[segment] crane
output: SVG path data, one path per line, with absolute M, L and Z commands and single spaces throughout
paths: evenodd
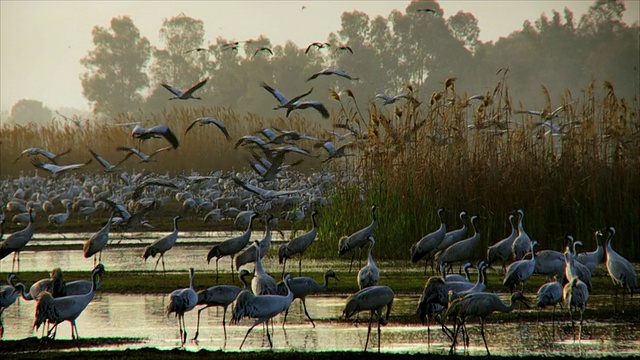
M 467 215 L 466 211 L 462 211 L 459 213 L 459 217 L 462 222 L 463 226 L 460 228 L 447 232 L 443 241 L 437 246 L 436 251 L 441 251 L 454 244 L 462 240 L 464 240 L 467 233 L 468 228 L 466 224 Z
M 181 346 L 185 344 L 187 337 L 187 332 L 184 317 L 185 312 L 191 311 L 198 304 L 198 296 L 195 290 L 194 283 L 194 268 L 189 268 L 189 280 L 190 284 L 188 288 L 184 288 L 175 290 L 170 294 L 170 299 L 166 309 L 168 317 L 172 313 L 176 314 L 180 328 Z
M 530 249 L 530 245 L 531 241 L 529 235 L 524 231 L 523 224 L 523 220 L 524 214 L 522 210 L 518 208 L 517 212 L 518 216 L 518 236 L 514 240 L 512 246 L 512 252 L 514 260 L 519 260 L 523 259 L 526 254 Z
M 592 274 L 594 270 L 600 263 L 603 263 L 605 252 L 604 248 L 602 245 L 603 231 L 599 230 L 595 232 L 595 237 L 597 245 L 596 250 L 589 252 L 584 252 L 577 255 L 577 261 L 586 266 Z
M 201 313 L 204 310 L 210 307 L 214 307 L 223 306 L 223 318 L 222 322 L 225 341 L 226 343 L 226 314 L 228 307 L 236 298 L 241 291 L 249 288 L 249 283 L 245 278 L 251 274 L 246 268 L 239 272 L 239 277 L 244 286 L 243 288 L 232 285 L 217 285 L 197 292 L 198 300 L 196 305 L 204 305 L 198 309 L 197 328 L 194 338 L 196 341 L 199 333 L 199 325 Z
M 287 295 L 283 296 L 279 295 L 255 295 L 247 290 L 242 290 L 236 299 L 233 314 L 233 322 L 237 323 L 244 317 L 255 318 L 256 320 L 247 332 L 240 346 L 241 349 L 249 334 L 255 326 L 266 322 L 289 308 L 294 296 L 289 287 L 289 282 L 292 276 L 287 273 L 284 277 L 284 283 L 287 289 Z M 269 327 L 266 325 L 266 332 L 270 347 L 274 347 L 269 332 Z
M 236 256 L 234 260 L 237 269 L 246 264 L 253 262 L 255 262 L 258 256 L 261 258 L 265 256 L 270 248 L 272 236 L 272 227 L 271 223 L 273 218 L 274 218 L 273 214 L 269 214 L 267 218 L 266 224 L 266 228 L 264 236 L 259 242 L 259 253 L 257 252 L 257 248 L 252 246 L 248 248 Z
M 15 302 L 19 295 L 17 291 L 15 291 L 13 286 L 9 285 L 1 285 L 0 288 L 0 340 L 4 333 L 4 327 L 2 317 L 3 312 Z M 15 277 L 15 273 L 10 273 L 8 277 L 8 281 L 10 284 L 12 280 L 12 276 Z
M 568 283 L 563 288 L 563 299 L 568 309 L 571 318 L 572 328 L 574 327 L 573 317 L 571 309 L 574 308 L 578 309 L 580 313 L 580 332 L 579 339 L 581 336 L 581 332 L 583 319 L 583 315 L 589 295 L 589 290 L 586 284 L 578 278 L 575 272 L 574 265 L 575 259 L 574 259 L 568 246 L 565 254 L 565 258 L 567 270 L 567 277 Z
M 216 125 L 225 136 L 225 137 L 228 141 L 232 140 L 226 128 L 223 123 L 219 120 L 212 117 L 200 117 L 196 119 L 195 119 L 187 128 L 184 133 L 185 136 L 196 124 L 200 124 L 200 126 L 203 126 L 208 124 L 212 124 Z
M 394 292 L 390 287 L 382 285 L 383 286 L 373 286 L 365 288 L 349 296 L 344 309 L 343 314 L 347 319 L 360 312 L 365 311 L 370 311 L 370 317 L 364 351 L 366 351 L 368 344 L 371 331 L 371 324 L 374 314 L 377 315 L 378 333 L 378 352 L 380 352 L 380 343 L 381 333 L 380 326 L 388 324 L 390 314 L 394 299 Z M 383 318 L 382 311 L 386 306 L 386 314 Z
M 180 89 L 164 83 L 160 84 L 175 96 L 168 99 L 173 100 L 177 99 L 182 100 L 192 99 L 203 100 L 199 97 L 192 96 L 194 93 L 203 86 L 205 85 L 209 78 L 205 78 L 184 92 Z
M 41 148 L 32 147 L 24 150 L 21 153 L 13 162 L 14 164 L 21 158 L 25 155 L 34 156 L 41 155 L 45 157 L 54 164 L 57 164 L 57 160 L 61 157 L 71 152 L 71 148 L 68 149 L 58 154 L 55 154 Z
M 293 300 L 300 299 L 302 302 L 305 314 L 315 328 L 315 324 L 308 313 L 306 305 L 306 297 L 309 295 L 313 295 L 325 290 L 326 290 L 329 281 L 329 277 L 339 280 L 335 273 L 331 270 L 327 270 L 324 275 L 324 283 L 320 284 L 310 277 L 295 277 L 290 280 L 289 287 L 294 295 Z M 287 288 L 282 281 L 277 284 L 277 292 L 281 295 L 286 295 Z M 282 325 L 284 328 L 289 310 L 287 308 Z
M 376 265 L 372 256 L 372 250 L 375 244 L 375 239 L 373 236 L 369 236 L 368 239 L 371 243 L 368 252 L 368 263 L 363 267 L 359 270 L 357 277 L 357 282 L 360 290 L 364 289 L 364 288 L 377 285 L 380 277 L 380 273 L 378 268 Z
M 487 260 L 490 266 L 496 262 L 503 261 L 502 268 L 504 274 L 506 271 L 506 263 L 508 259 L 512 253 L 512 245 L 518 234 L 517 229 L 514 223 L 515 215 L 509 215 L 508 219 L 511 226 L 511 231 L 510 235 L 503 239 L 490 246 L 487 251 Z
M 98 263 L 101 263 L 101 254 L 104 247 L 107 243 L 109 239 L 110 229 L 111 223 L 114 216 L 116 212 L 112 212 L 109 218 L 103 227 L 99 231 L 95 233 L 86 241 L 83 246 L 83 252 L 84 258 L 88 258 L 94 255 L 94 267 L 96 263 L 96 254 L 100 253 L 99 254 Z
M 148 128 L 141 127 L 140 125 L 136 125 L 132 131 L 131 137 L 139 139 L 140 141 L 155 138 L 164 137 L 171 145 L 175 149 L 179 146 L 179 142 L 176 136 L 170 128 L 166 125 L 158 125 Z
M 633 289 L 637 288 L 637 275 L 635 270 L 629 261 L 615 251 L 611 245 L 612 239 L 616 232 L 614 226 L 609 226 L 607 230 L 609 234 L 607 239 L 606 252 L 606 265 L 609 275 L 612 280 L 615 287 L 615 298 L 617 300 L 618 285 L 623 289 L 622 294 L 623 310 L 624 312 L 624 300 L 625 290 L 629 291 L 632 296 L 633 294 Z M 615 300 L 614 301 L 614 312 L 615 310 Z
M 29 217 L 29 222 L 26 227 L 9 235 L 5 240 L 0 243 L 0 260 L 12 253 L 14 253 L 12 264 L 12 272 L 14 271 L 16 260 L 17 260 L 19 272 L 19 262 L 20 264 L 19 255 L 20 252 L 32 238 L 35 232 L 34 212 L 33 207 L 29 207 L 28 211 Z
M 301 276 L 301 263 L 304 253 L 307 249 L 315 240 L 317 236 L 318 228 L 316 217 L 318 214 L 318 210 L 313 210 L 311 214 L 312 224 L 312 230 L 293 239 L 289 242 L 281 245 L 278 252 L 279 259 L 279 263 L 283 265 L 283 277 L 286 269 L 286 261 L 294 255 L 299 253 L 299 276 Z
M 322 70 L 311 75 L 306 81 L 310 81 L 318 77 L 319 76 L 326 76 L 335 75 L 350 80 L 358 80 L 358 78 L 357 77 L 353 77 L 346 73 L 345 71 L 333 68 L 327 68 Z
M 339 249 L 339 257 L 346 253 L 356 248 L 360 248 L 360 253 L 363 246 L 368 243 L 368 238 L 372 235 L 377 223 L 376 214 L 377 206 L 373 205 L 371 208 L 372 214 L 372 222 L 366 227 L 359 230 L 348 236 L 341 238 L 338 245 Z M 351 260 L 349 270 L 350 273 L 355 255 L 355 252 L 353 252 Z
M 503 286 L 508 286 L 512 294 L 516 286 L 520 283 L 522 283 L 522 287 L 524 290 L 524 284 L 533 274 L 535 268 L 536 260 L 535 254 L 533 249 L 536 244 L 537 246 L 537 241 L 532 241 L 530 245 L 532 255 L 532 259 L 524 259 L 513 262 L 508 268 L 503 281 Z
M 426 326 L 427 324 L 428 346 L 430 343 L 430 326 L 431 318 L 437 314 L 441 314 L 448 307 L 448 294 L 446 286 L 446 282 L 444 278 L 439 276 L 432 276 L 427 281 L 418 303 L 417 313 L 423 325 L 425 325 L 425 318 L 427 321 Z
M 426 235 L 413 245 L 410 250 L 412 263 L 416 263 L 425 257 L 425 263 L 424 272 L 426 275 L 427 262 L 431 261 L 433 271 L 433 259 L 432 257 L 435 252 L 438 245 L 443 241 L 446 234 L 446 226 L 444 218 L 445 208 L 442 207 L 438 209 L 437 213 L 440 220 L 440 225 L 438 229 Z
M 539 308 L 538 315 L 538 319 L 541 309 L 547 306 L 553 306 L 552 319 L 552 326 L 554 323 L 556 307 L 559 303 L 562 308 L 563 292 L 563 288 L 561 284 L 555 280 L 553 280 L 544 284 L 538 289 L 537 296 L 537 307 Z
M 163 273 L 166 273 L 164 261 L 164 253 L 172 248 L 175 244 L 178 238 L 178 221 L 181 217 L 180 215 L 176 215 L 173 220 L 174 226 L 174 230 L 170 233 L 152 243 L 145 248 L 142 256 L 146 262 L 148 257 L 155 257 L 156 254 L 160 254 L 155 264 L 154 271 L 157 269 L 158 263 L 162 259 Z
M 255 239 L 254 244 L 256 257 L 255 262 L 254 276 L 251 282 L 251 289 L 255 295 L 277 294 L 277 285 L 274 279 L 269 275 L 265 271 L 262 265 L 261 247 L 261 243 Z
M 466 239 L 460 241 L 453 244 L 435 255 L 436 260 L 439 264 L 446 262 L 450 264 L 456 262 L 462 262 L 468 260 L 472 257 L 474 250 L 479 243 L 481 238 L 481 235 L 477 228 L 476 222 L 478 218 L 478 215 L 473 215 L 470 220 L 474 233 L 474 234 Z
M 236 254 L 246 247 L 249 242 L 251 236 L 253 219 L 259 215 L 258 213 L 254 212 L 250 215 L 247 229 L 242 235 L 228 239 L 212 247 L 212 248 L 207 255 L 207 263 L 209 263 L 212 258 L 216 257 L 216 283 L 219 279 L 218 270 L 218 261 L 221 257 L 230 256 L 231 258 L 231 268 L 232 278 L 233 280 L 234 268 L 234 263 L 233 259 Z
M 44 163 L 38 159 L 32 158 L 32 164 L 34 167 L 42 169 L 49 172 L 54 179 L 58 177 L 62 174 L 72 170 L 76 170 L 81 168 L 89 164 L 92 160 L 91 158 L 85 163 L 72 164 L 61 166 L 53 164 Z

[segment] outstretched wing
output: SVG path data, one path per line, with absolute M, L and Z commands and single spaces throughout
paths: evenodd
M 166 89 L 176 96 L 179 97 L 181 97 L 185 94 L 180 89 L 173 87 L 170 85 L 162 83 L 161 85 Z
M 205 78 L 205 79 L 196 84 L 186 91 L 184 94 L 187 97 L 191 96 L 192 94 L 203 86 L 205 85 L 205 84 L 208 80 L 208 78 Z
M 261 82 L 261 87 L 262 87 L 274 96 L 278 102 L 282 105 L 287 104 L 289 101 L 282 93 L 276 90 L 268 85 L 264 82 Z
M 168 126 L 164 125 L 158 125 L 148 129 L 148 133 L 151 133 L 163 136 L 173 147 L 173 148 L 177 148 L 179 146 L 179 142 L 176 136 L 175 135 Z
M 196 123 L 201 122 L 201 119 L 203 118 L 199 118 L 195 120 L 194 120 L 187 128 L 184 133 L 186 135 Z

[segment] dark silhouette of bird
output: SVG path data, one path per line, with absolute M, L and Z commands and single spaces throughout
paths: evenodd
M 255 57 L 258 53 L 263 52 L 271 54 L 269 55 L 273 55 L 273 54 L 272 50 L 268 47 L 261 47 L 255 51 L 253 55 Z
M 320 49 L 328 47 L 330 47 L 330 44 L 326 42 L 312 42 L 312 43 L 308 45 L 305 51 L 305 54 L 309 54 L 308 53 L 313 47 Z
M 212 117 L 200 117 L 196 119 L 187 127 L 184 134 L 186 135 L 197 123 L 198 125 L 203 126 L 209 124 L 213 124 L 217 126 L 223 133 L 228 141 L 232 140 L 226 128 L 223 123 L 219 120 Z
M 140 140 L 148 140 L 148 139 L 164 137 L 172 146 L 175 150 L 179 145 L 179 141 L 175 135 L 167 125 L 159 125 L 148 128 L 144 128 L 139 125 L 136 125 L 133 130 L 131 134 L 131 138 L 136 138 Z
M 347 45 L 339 45 L 341 46 L 337 46 L 335 51 L 333 52 L 335 53 L 339 51 L 345 51 L 350 53 L 353 54 L 353 51 L 351 47 Z
M 371 323 L 375 314 L 377 316 L 378 332 L 378 352 L 380 352 L 381 333 L 380 326 L 388 323 L 390 314 L 394 299 L 394 293 L 392 289 L 387 286 L 371 286 L 363 289 L 349 296 L 345 307 L 342 313 L 347 319 L 362 311 L 370 311 L 370 317 L 364 351 L 366 351 L 368 344 L 371 331 Z M 386 314 L 383 318 L 382 311 L 386 306 Z
M 310 94 L 313 90 L 313 88 L 306 92 L 302 94 L 296 96 L 290 100 L 279 91 L 273 88 L 264 82 L 261 82 L 260 86 L 269 92 L 280 104 L 273 109 L 275 110 L 283 108 L 289 109 L 295 105 L 293 104 L 297 102 L 301 99 Z
M 135 148 L 124 146 L 119 146 L 115 149 L 118 151 L 125 151 L 129 152 L 125 156 L 122 161 L 125 161 L 133 155 L 137 156 L 141 159 L 139 163 L 147 162 L 156 161 L 154 156 L 161 152 L 166 151 L 172 150 L 174 148 L 171 146 L 164 147 L 156 150 L 148 155 L 139 150 Z
M 347 74 L 345 71 L 333 68 L 327 68 L 311 75 L 306 81 L 309 81 L 314 79 L 318 77 L 319 76 L 324 76 L 335 75 L 350 80 L 357 80 L 360 78 L 353 77 Z
M 175 96 L 168 100 L 180 99 L 178 100 L 196 99 L 201 100 L 201 98 L 193 96 L 196 91 L 205 85 L 209 78 L 205 78 L 205 79 L 197 83 L 187 90 L 183 92 L 182 90 L 167 84 L 163 83 L 161 85 Z

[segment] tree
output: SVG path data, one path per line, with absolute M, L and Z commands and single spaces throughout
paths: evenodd
M 7 120 L 9 124 L 20 125 L 25 125 L 32 122 L 40 125 L 45 124 L 51 121 L 53 116 L 52 111 L 47 107 L 43 106 L 43 102 L 29 99 L 21 99 L 12 106 L 10 114 Z
M 447 19 L 447 24 L 451 30 L 455 38 L 464 42 L 465 46 L 470 50 L 473 51 L 478 43 L 478 38 L 480 31 L 477 20 L 473 14 L 460 11 Z
M 112 116 L 123 112 L 127 112 L 138 109 L 142 98 L 140 91 L 148 87 L 149 80 L 144 68 L 150 57 L 150 43 L 145 37 L 141 37 L 139 31 L 128 16 L 112 18 L 109 29 L 97 26 L 92 29 L 93 42 L 95 46 L 80 62 L 89 70 L 81 76 L 84 96 L 92 103 L 93 113 L 102 113 Z

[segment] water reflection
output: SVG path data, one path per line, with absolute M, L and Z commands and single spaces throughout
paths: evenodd
M 498 320 L 489 321 L 486 328 L 486 338 L 493 355 L 506 355 L 532 354 L 552 356 L 590 356 L 635 354 L 640 346 L 640 328 L 624 323 L 602 323 L 585 320 L 581 341 L 575 341 L 566 314 L 557 315 L 561 321 L 554 326 L 549 322 L 539 323 L 528 321 L 502 322 Z M 144 338 L 142 344 L 118 345 L 114 347 L 146 347 L 171 348 L 180 346 L 177 318 L 166 316 L 167 295 L 161 294 L 127 295 L 117 294 L 97 294 L 94 300 L 77 320 L 80 337 L 106 337 L 110 336 Z M 356 325 L 340 318 L 346 297 L 307 297 L 307 308 L 317 325 L 314 329 L 305 316 L 300 302 L 296 300 L 291 306 L 285 330 L 281 327 L 282 315 L 276 318 L 272 339 L 276 350 L 320 351 L 335 350 L 359 351 L 363 349 L 366 337 L 368 316 L 362 315 L 360 323 Z M 401 325 L 393 322 L 393 316 L 414 314 L 417 296 L 399 296 L 394 303 L 390 324 L 382 328 L 382 351 L 398 353 L 448 353 L 450 342 L 437 325 L 431 326 L 431 344 L 427 345 L 427 328 L 417 324 Z M 198 343 L 189 340 L 185 348 L 192 350 L 222 348 L 235 352 L 252 322 L 249 318 L 236 325 L 228 325 L 226 348 L 223 335 L 221 308 L 208 308 L 202 313 Z M 34 303 L 20 300 L 4 313 L 5 339 L 17 339 L 35 335 L 31 327 L 33 321 Z M 479 324 L 469 324 L 470 347 L 465 350 L 460 346 L 457 350 L 458 354 L 485 355 Z M 262 328 L 258 325 L 248 337 L 243 349 L 260 349 L 269 346 Z M 185 315 L 189 339 L 195 335 L 197 310 Z M 70 339 L 70 325 L 65 323 L 59 326 L 58 338 Z M 595 296 L 589 300 L 592 308 L 603 303 L 602 298 Z M 370 347 L 377 345 L 377 332 L 372 330 Z

